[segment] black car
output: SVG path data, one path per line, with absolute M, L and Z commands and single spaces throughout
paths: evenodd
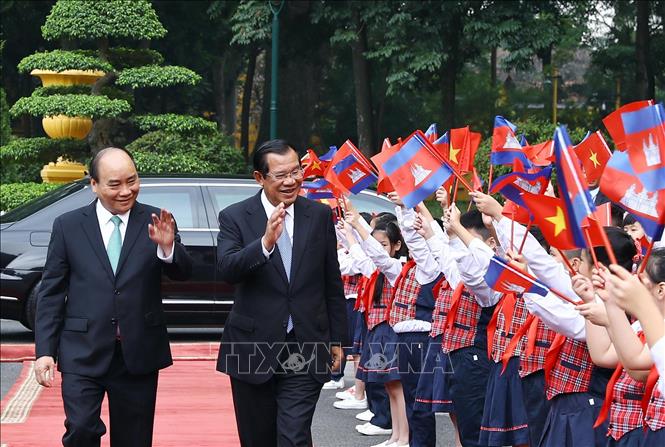
M 216 248 L 218 228 L 217 216 L 220 210 L 257 193 L 259 186 L 252 178 L 142 177 L 138 201 L 170 210 L 175 216 L 182 240 L 193 258 L 193 277 L 185 282 L 170 281 L 165 275 L 162 282 L 163 301 L 169 326 L 210 326 L 223 324 L 233 302 L 233 286 L 217 280 L 217 259 Z M 36 296 L 45 262 L 53 221 L 57 216 L 90 203 L 95 197 L 86 178 L 59 188 L 0 217 L 0 318 L 21 321 L 27 328 L 33 328 L 34 322 Z M 358 210 L 372 212 L 393 211 L 394 207 L 389 200 L 370 191 L 364 191 L 352 199 Z

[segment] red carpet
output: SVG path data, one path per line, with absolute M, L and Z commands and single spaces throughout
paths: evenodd
M 171 347 L 172 355 L 174 360 L 212 360 L 216 359 L 219 348 L 219 342 L 199 342 L 197 343 L 171 343 Z M 5 362 L 18 362 L 34 360 L 34 344 L 27 343 L 21 344 L 0 344 L 0 361 Z
M 218 344 L 213 342 L 209 348 L 200 344 L 191 345 L 191 350 L 186 349 L 186 345 L 173 346 L 174 356 L 181 358 L 206 358 L 205 360 L 191 361 L 178 360 L 170 367 L 160 372 L 153 445 L 157 447 L 176 446 L 239 446 L 228 377 L 215 371 L 214 357 Z M 2 416 L 0 444 L 10 447 L 48 447 L 61 445 L 61 438 L 64 431 L 64 414 L 60 391 L 59 373 L 53 388 L 48 389 L 39 387 L 32 376 L 32 361 L 26 361 L 20 376 L 1 404 Z M 106 402 L 103 406 L 102 417 L 108 429 L 108 416 Z M 108 434 L 102 440 L 102 446 L 109 446 Z M 7 352 L 3 347 L 3 361 Z

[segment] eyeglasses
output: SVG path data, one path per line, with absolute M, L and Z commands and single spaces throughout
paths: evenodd
M 272 178 L 276 181 L 284 181 L 287 177 L 294 180 L 298 180 L 302 179 L 303 175 L 303 170 L 300 166 L 292 171 L 287 173 L 282 172 L 280 173 L 268 173 L 265 175 Z

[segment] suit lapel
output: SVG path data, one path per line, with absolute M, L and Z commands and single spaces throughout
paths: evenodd
M 266 215 L 265 209 L 261 200 L 261 190 L 250 202 L 246 210 L 248 214 L 248 220 L 253 233 L 257 235 L 257 237 L 261 238 L 265 232 L 268 218 Z M 278 247 L 275 246 L 270 264 L 275 268 L 287 287 L 289 282 L 287 278 L 282 259 Z
M 147 225 L 145 225 L 145 215 L 143 205 L 137 202 L 136 202 L 130 213 L 128 222 L 117 267 L 115 276 L 117 277 L 121 271 L 136 240 L 141 231 L 148 231 Z
M 114 275 L 112 269 L 103 240 L 96 211 L 97 200 L 83 210 L 84 218 L 81 224 L 83 231 L 92 247 L 94 252 L 97 256 L 101 264 L 107 273 L 112 282 L 114 281 Z
M 311 220 L 310 215 L 309 202 L 305 199 L 298 197 L 294 205 L 295 220 L 294 224 L 293 251 L 291 270 L 291 283 L 293 283 L 295 279 L 294 273 L 299 271 L 299 265 L 304 255 L 311 227 Z

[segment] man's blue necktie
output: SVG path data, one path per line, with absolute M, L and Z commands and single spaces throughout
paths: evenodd
M 107 251 L 108 257 L 114 273 L 115 274 L 118 264 L 120 256 L 122 245 L 122 240 L 119 226 L 123 221 L 116 215 L 111 217 L 110 221 L 114 224 L 114 228 L 112 233 L 107 247 Z
M 277 244 L 284 267 L 286 274 L 287 278 L 290 282 L 290 273 L 292 258 L 292 246 L 290 238 L 285 226 L 285 224 Z M 287 325 L 287 333 L 290 333 L 293 329 L 294 325 L 293 323 L 292 316 L 289 314 Z

